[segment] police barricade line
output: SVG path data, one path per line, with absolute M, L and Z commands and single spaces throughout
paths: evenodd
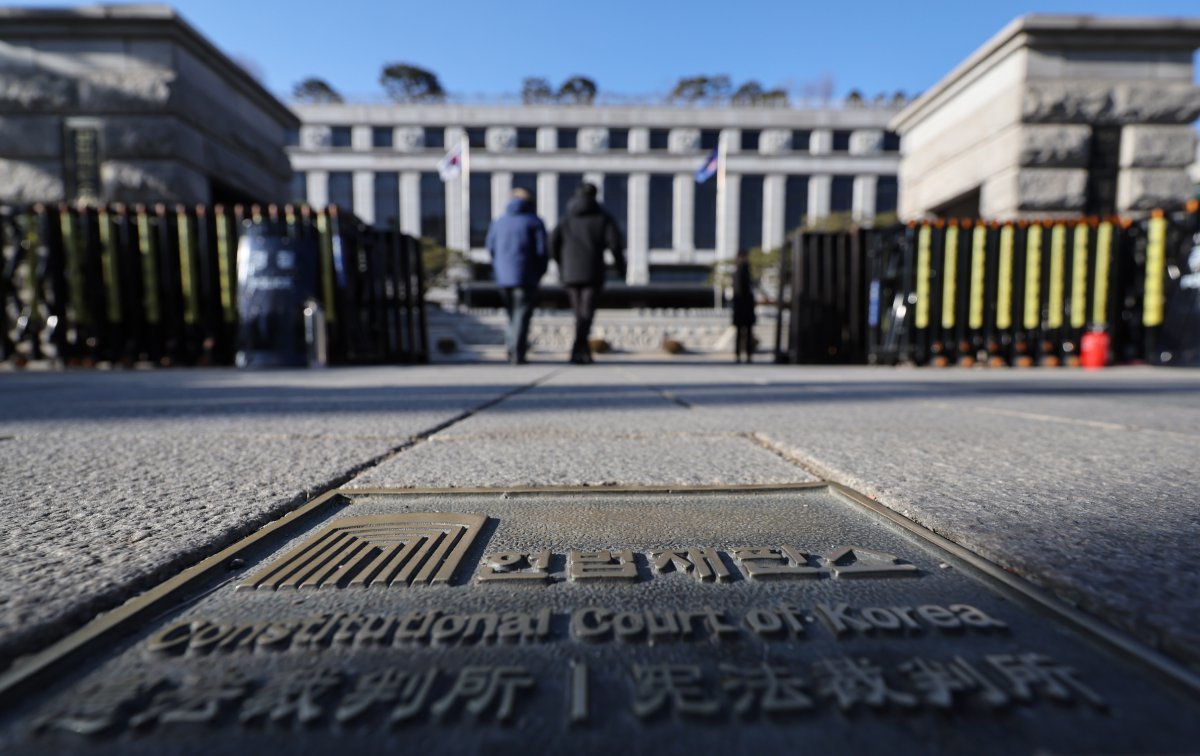
M 390 363 L 428 360 L 420 242 L 396 231 L 373 229 L 334 207 L 318 211 L 306 206 L 169 206 L 162 204 L 140 205 L 0 207 L 0 359 L 18 361 L 47 358 L 69 365 L 154 363 L 159 365 L 232 364 L 237 349 L 238 297 L 237 248 L 251 227 L 313 243 L 319 279 L 315 298 L 323 312 L 332 363 Z
M 794 363 L 857 362 L 880 364 L 1031 366 L 1079 365 L 1086 339 L 1093 364 L 1136 361 L 1166 362 L 1192 352 L 1185 346 L 1163 347 L 1170 340 L 1162 328 L 1174 301 L 1179 301 L 1177 320 L 1194 317 L 1185 301 L 1193 288 L 1200 288 L 1200 270 L 1187 273 L 1200 263 L 1200 203 L 1190 203 L 1187 212 L 1170 218 L 1160 212 L 1139 223 L 1113 218 L 995 222 L 959 220 L 912 223 L 902 228 L 794 234 L 780 264 L 780 324 L 777 330 L 777 361 Z

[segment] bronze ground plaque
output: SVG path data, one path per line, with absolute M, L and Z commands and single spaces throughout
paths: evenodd
M 842 489 L 820 485 L 712 490 L 348 491 L 332 494 L 94 624 L 0 680 L 0 753 L 165 753 L 495 752 L 642 752 L 885 753 L 1186 752 L 1200 747 L 1200 707 L 1194 675 Z

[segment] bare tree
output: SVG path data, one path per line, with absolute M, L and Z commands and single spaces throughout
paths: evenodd
M 309 77 L 295 84 L 292 91 L 293 99 L 299 103 L 316 104 L 342 103 L 345 99 L 329 83 L 322 79 L 314 77 Z
M 385 65 L 380 76 L 380 83 L 390 98 L 397 102 L 439 102 L 445 99 L 445 92 L 436 74 L 414 65 L 399 63 Z

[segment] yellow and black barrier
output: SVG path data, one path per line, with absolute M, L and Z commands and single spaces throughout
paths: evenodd
M 237 348 L 237 249 L 240 236 L 256 222 L 274 234 L 312 238 L 318 251 L 319 297 L 326 314 L 330 361 L 336 363 L 394 363 L 426 361 L 428 354 L 419 241 L 397 232 L 371 228 L 333 206 L 319 211 L 307 206 L 110 205 L 97 207 L 40 204 L 27 207 L 0 207 L 0 358 L 18 361 L 48 358 L 70 365 L 153 363 L 159 365 L 232 364 Z
M 1193 318 L 1186 303 L 1170 308 L 1188 296 L 1187 257 L 1199 264 L 1200 244 L 1200 205 L 1192 202 L 1187 211 L 1169 216 L 1161 211 L 1138 223 L 1116 218 L 1042 219 L 1007 222 L 939 220 L 893 228 L 793 235 L 791 251 L 781 260 L 781 318 L 789 324 L 778 332 L 777 356 L 781 362 L 865 362 L 874 364 L 1050 366 L 1079 364 L 1084 333 L 1099 329 L 1109 334 L 1106 362 L 1168 362 L 1190 353 L 1187 346 L 1178 346 L 1168 319 Z

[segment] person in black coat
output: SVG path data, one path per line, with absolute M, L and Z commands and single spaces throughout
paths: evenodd
M 561 282 L 566 288 L 576 320 L 575 336 L 570 361 L 576 364 L 592 363 L 592 357 L 588 339 L 595 311 L 597 297 L 605 282 L 605 249 L 612 253 L 617 271 L 623 279 L 626 274 L 623 236 L 614 219 L 597 201 L 597 188 L 589 183 L 582 183 L 568 205 L 567 215 L 555 228 L 551 235 L 551 257 L 558 263 Z
M 733 324 L 736 330 L 735 349 L 735 362 L 740 363 L 742 354 L 745 354 L 746 362 L 751 363 L 754 349 L 753 328 L 756 322 L 755 299 L 747 250 L 741 249 L 736 253 L 733 287 L 732 310 Z

